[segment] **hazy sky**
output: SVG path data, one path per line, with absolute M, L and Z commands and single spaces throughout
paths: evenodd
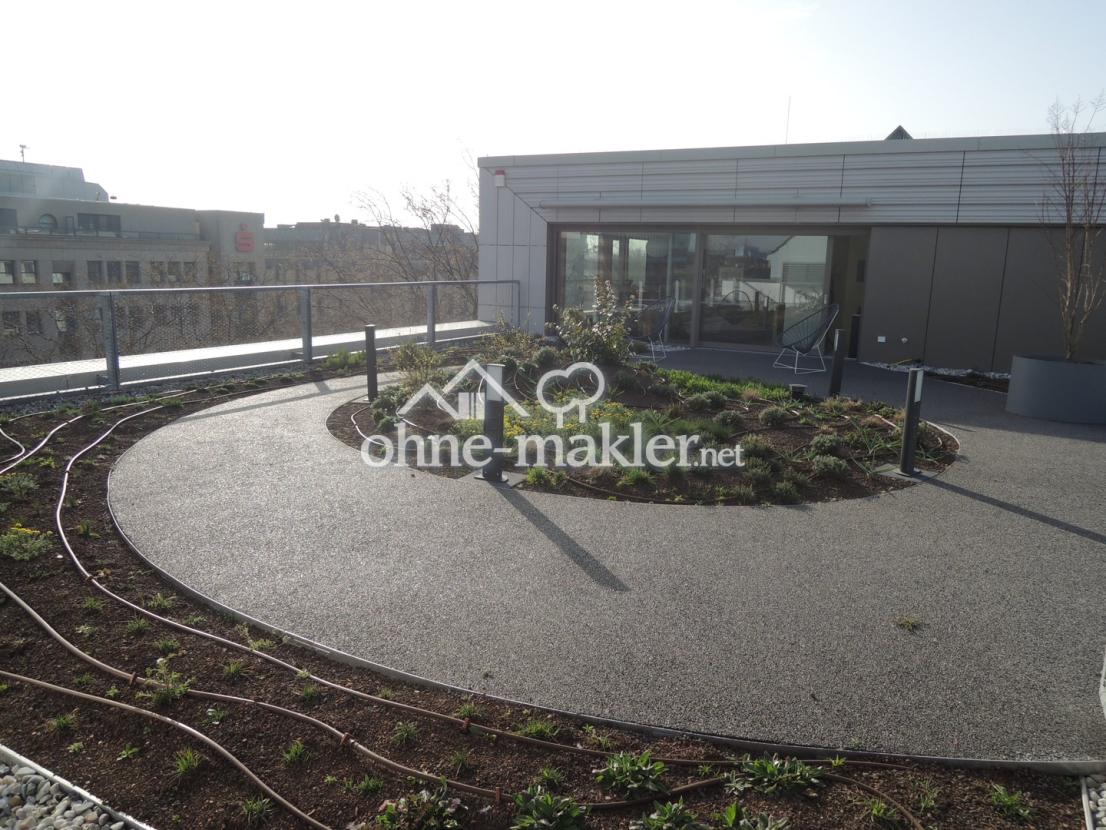
M 1044 132 L 1047 106 L 1056 98 L 1093 97 L 1106 85 L 1106 2 L 951 2 L 880 0 L 808 2 L 664 2 L 589 0 L 486 2 L 180 2 L 6 3 L 2 12 L 7 78 L 0 158 L 18 158 L 18 144 L 28 144 L 27 161 L 78 166 L 123 202 L 265 212 L 267 224 L 359 215 L 354 194 L 371 187 L 392 196 L 405 186 L 423 187 L 447 179 L 466 189 L 476 156 L 578 151 L 716 146 L 784 142 L 788 96 L 791 100 L 790 142 L 882 138 L 900 122 L 916 137 Z

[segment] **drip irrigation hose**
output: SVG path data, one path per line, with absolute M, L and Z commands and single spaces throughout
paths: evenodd
M 320 830 L 331 830 L 328 826 L 313 818 L 300 810 L 265 783 L 231 752 L 209 737 L 188 725 L 151 711 L 122 702 L 100 697 L 3 670 L 0 670 L 0 676 L 15 682 L 33 686 L 59 694 L 77 698 L 114 708 L 164 723 L 180 731 L 201 742 L 222 757 L 244 775 L 248 780 L 295 817 Z
M 62 523 L 62 512 L 72 469 L 81 456 L 93 449 L 122 424 L 162 408 L 158 406 L 129 415 L 114 423 L 90 444 L 73 455 L 64 470 L 55 516 L 59 537 L 76 569 L 87 583 L 108 597 L 141 615 L 181 632 L 210 640 L 224 647 L 248 654 L 297 675 L 304 672 L 299 667 L 268 653 L 253 649 L 248 646 L 161 616 L 115 593 L 100 582 L 84 567 L 70 541 Z M 456 726 L 476 735 L 490 735 L 554 751 L 581 754 L 599 758 L 609 757 L 617 753 L 608 751 L 543 740 L 488 726 L 473 723 L 469 720 L 373 695 L 308 672 L 307 679 L 324 686 L 356 697 L 377 705 Z M 740 762 L 728 759 L 679 758 L 656 758 L 671 766 L 696 766 L 706 764 L 733 766 Z M 860 763 L 884 767 L 891 766 L 880 762 L 865 762 L 849 760 L 850 764 Z M 227 397 L 240 393 L 230 393 Z

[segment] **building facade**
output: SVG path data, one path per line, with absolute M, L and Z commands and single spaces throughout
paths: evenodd
M 476 237 L 450 225 L 415 228 L 379 228 L 328 220 L 265 228 L 263 213 L 184 209 L 117 203 L 101 185 L 87 182 L 79 169 L 0 160 L 0 292 L 15 292 L 21 296 L 0 300 L 0 367 L 102 356 L 102 313 L 92 297 L 36 297 L 42 291 L 147 289 L 406 281 L 476 278 Z M 285 292 L 151 293 L 117 296 L 114 309 L 119 350 L 125 355 L 293 337 L 299 334 L 299 299 L 294 290 Z M 370 320 L 382 327 L 425 321 L 425 299 L 419 291 L 316 291 L 311 298 L 315 334 L 357 330 Z M 440 292 L 441 321 L 475 317 L 474 291 Z
M 936 366 L 1008 372 L 1013 353 L 1059 353 L 1062 341 L 1056 291 L 1054 241 L 1056 216 L 1043 216 L 1057 153 L 1049 135 L 915 140 L 900 129 L 883 141 L 680 150 L 481 158 L 480 167 L 480 279 L 521 279 L 523 316 L 535 332 L 556 316 L 555 308 L 591 304 L 596 278 L 610 281 L 620 296 L 633 302 L 675 301 L 669 340 L 696 345 L 768 348 L 780 332 L 812 310 L 834 302 L 842 307 L 838 325 L 847 331 L 861 360 L 887 362 L 919 359 Z M 1103 307 L 1089 326 L 1083 357 L 1106 358 L 1106 311 Z M 1106 146 L 1106 133 L 1086 135 L 1084 154 L 1097 167 Z

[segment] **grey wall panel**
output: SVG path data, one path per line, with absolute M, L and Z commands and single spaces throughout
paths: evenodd
M 1007 247 L 1008 230 L 1000 228 L 973 228 L 945 227 L 939 229 L 925 344 L 925 360 L 927 364 L 940 367 L 991 370 Z
M 995 371 L 1008 371 L 1013 354 L 1059 355 L 1064 351 L 1056 290 L 1056 260 L 1043 230 L 1027 228 L 1012 228 L 995 352 Z M 1089 323 L 1079 359 L 1106 359 L 1106 308 L 1100 308 Z M 1106 250 L 1099 250 L 1096 259 L 1101 262 Z
M 479 241 L 481 245 L 488 244 L 495 244 L 497 237 L 497 214 L 498 202 L 493 174 L 490 170 L 480 169 L 479 176 Z
M 740 159 L 737 164 L 738 196 L 754 198 L 758 196 L 775 197 L 795 195 L 801 193 L 806 196 L 840 196 L 842 169 L 842 156 L 812 156 L 804 158 L 786 159 L 776 158 L 754 159 Z
M 865 288 L 859 356 L 862 360 L 888 362 L 922 357 L 930 295 L 937 229 L 933 227 L 876 227 L 871 232 Z M 886 342 L 877 342 L 882 336 Z

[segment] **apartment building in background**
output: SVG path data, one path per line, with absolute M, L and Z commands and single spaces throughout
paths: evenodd
M 458 261 L 451 253 L 469 251 L 471 280 L 476 276 L 476 237 L 450 225 L 420 228 L 376 228 L 336 219 L 264 228 L 264 213 L 160 207 L 117 202 L 102 186 L 86 181 L 82 169 L 0 160 L 0 291 L 29 295 L 0 301 L 0 364 L 7 366 L 102 356 L 102 311 L 90 297 L 33 297 L 40 291 L 154 289 L 201 287 L 381 282 L 403 279 L 459 278 L 439 271 L 436 260 Z M 157 292 L 118 296 L 114 304 L 119 350 L 131 354 L 291 337 L 298 332 L 299 297 L 289 292 L 239 292 L 216 294 Z M 358 329 L 371 320 L 383 326 L 406 324 L 422 319 L 426 302 L 413 291 L 380 291 L 370 299 L 364 293 L 313 297 L 316 333 Z M 397 276 L 396 263 L 402 259 L 406 269 Z

